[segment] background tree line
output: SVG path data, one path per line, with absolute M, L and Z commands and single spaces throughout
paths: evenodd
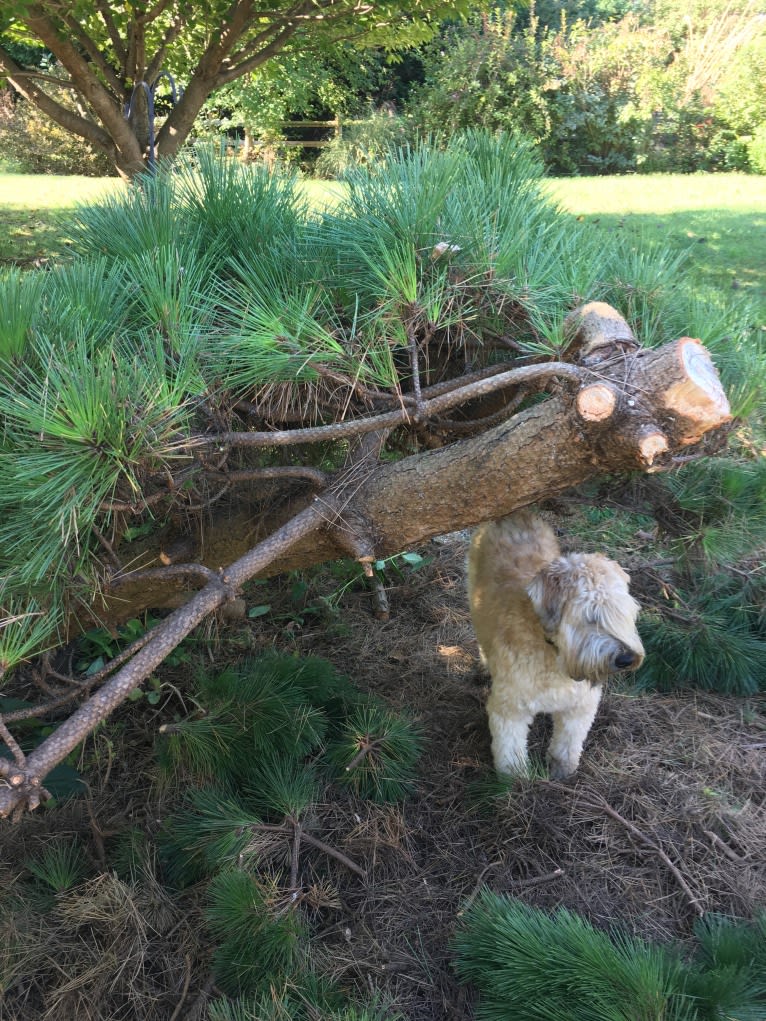
M 246 132 L 275 146 L 284 138 L 284 122 L 298 117 L 355 119 L 323 152 L 316 170 L 331 177 L 350 163 L 378 157 L 388 143 L 425 134 L 449 135 L 470 126 L 521 131 L 535 141 L 550 174 L 739 170 L 766 173 L 766 17 L 751 0 L 681 3 L 677 0 L 620 0 L 556 4 L 543 1 L 523 9 L 510 4 L 478 9 L 465 20 L 445 22 L 436 38 L 392 56 L 387 51 L 340 42 L 306 61 L 299 50 L 287 49 L 211 95 L 198 118 L 193 137 L 233 139 Z M 12 103 L 8 94 L 0 112 L 0 136 L 6 156 L 18 169 L 100 173 L 109 171 L 108 159 L 83 145 L 24 100 Z M 49 53 L 16 44 L 16 57 L 56 75 L 56 64 Z M 301 159 L 300 150 L 280 154 Z M 160 118 L 169 111 L 159 100 Z

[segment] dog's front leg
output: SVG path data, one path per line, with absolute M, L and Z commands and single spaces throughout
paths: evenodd
M 575 772 L 579 764 L 585 740 L 594 720 L 602 693 L 601 686 L 582 681 L 575 683 L 578 690 L 576 702 L 566 709 L 552 712 L 553 724 L 553 732 L 548 753 L 550 774 L 552 778 L 559 779 L 566 777 Z
M 507 774 L 526 773 L 528 768 L 527 747 L 529 728 L 534 717 L 521 711 L 515 715 L 503 714 L 490 710 L 488 715 L 492 744 L 493 761 L 497 772 Z

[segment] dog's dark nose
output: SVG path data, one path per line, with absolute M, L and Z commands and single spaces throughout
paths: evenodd
M 614 661 L 614 665 L 617 670 L 626 670 L 634 667 L 637 663 L 639 658 L 633 653 L 629 651 L 624 651 L 617 655 Z

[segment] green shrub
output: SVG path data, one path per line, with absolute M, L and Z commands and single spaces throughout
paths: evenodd
M 752 137 L 747 144 L 748 155 L 751 168 L 757 173 L 762 174 L 766 174 L 766 121 L 755 130 Z
M 425 52 L 425 82 L 413 92 L 407 112 L 419 130 L 447 136 L 470 126 L 526 133 L 539 147 L 549 172 L 566 174 L 749 169 L 747 139 L 762 118 L 766 88 L 766 39 L 761 22 L 744 9 L 690 14 L 671 3 L 649 20 L 632 11 L 613 21 L 570 21 L 562 14 L 560 25 L 540 20 L 534 10 L 526 19 L 499 8 L 464 27 L 452 27 Z
M 478 1021 L 705 1021 L 716 1018 L 761 1019 L 766 1002 L 764 971 L 766 964 L 766 915 L 753 924 L 709 915 L 695 927 L 700 946 L 696 959 L 686 963 L 675 948 L 646 943 L 616 931 L 602 932 L 578 915 L 561 908 L 553 915 L 485 890 L 467 912 L 454 940 L 457 957 L 455 967 L 461 980 L 475 984 L 482 996 L 476 1014 Z
M 369 165 L 385 155 L 392 147 L 405 144 L 409 139 L 410 132 L 408 122 L 400 117 L 391 116 L 386 113 L 374 112 L 365 120 L 353 122 L 343 127 L 342 135 L 331 140 L 322 150 L 314 166 L 314 172 L 316 176 L 328 178 L 338 177 L 351 167 Z
M 552 98 L 555 94 L 558 68 L 545 41 L 538 37 L 536 20 L 522 33 L 515 32 L 515 15 L 497 10 L 482 20 L 473 20 L 467 29 L 452 28 L 426 51 L 424 84 L 414 90 L 407 110 L 416 128 L 422 133 L 446 138 L 468 128 L 485 128 L 489 130 L 523 133 L 538 143 L 546 142 L 553 133 Z

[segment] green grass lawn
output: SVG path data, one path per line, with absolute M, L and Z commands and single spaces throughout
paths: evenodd
M 67 249 L 67 216 L 77 204 L 94 200 L 110 190 L 125 186 L 116 178 L 92 178 L 75 176 L 29 175 L 0 173 L 0 263 L 13 262 L 24 264 L 38 258 L 58 256 Z
M 638 237 L 664 241 L 674 249 L 685 248 L 691 252 L 687 270 L 700 288 L 713 288 L 731 298 L 743 297 L 754 300 L 759 314 L 766 322 L 766 177 L 734 174 L 718 175 L 701 174 L 553 179 L 545 183 L 550 195 L 565 209 L 608 238 L 613 231 L 629 231 Z M 106 191 L 125 186 L 117 179 L 0 174 L 0 263 L 10 261 L 26 263 L 40 257 L 61 255 L 67 248 L 67 217 L 75 204 L 95 199 Z M 313 203 L 334 203 L 343 187 L 333 182 L 305 181 L 301 185 Z
M 629 231 L 638 237 L 664 241 L 673 249 L 689 250 L 687 270 L 700 288 L 713 288 L 730 297 L 744 297 L 753 301 L 766 321 L 766 177 L 735 174 L 700 174 L 553 179 L 547 182 L 549 192 L 563 208 L 605 235 L 607 244 L 609 232 Z

